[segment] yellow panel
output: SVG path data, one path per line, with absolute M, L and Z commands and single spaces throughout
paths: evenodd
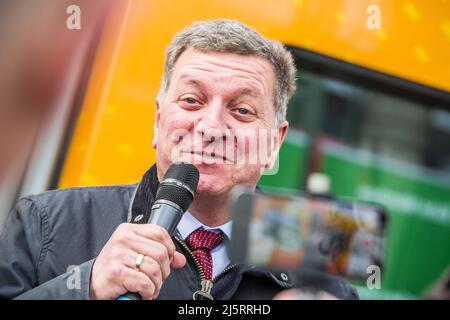
M 155 111 L 155 99 L 163 67 L 163 56 L 165 47 L 176 32 L 193 21 L 216 18 L 235 18 L 255 28 L 268 37 L 311 50 L 448 91 L 450 91 L 450 0 L 411 0 L 379 1 L 369 0 L 264 0 L 229 0 L 219 1 L 207 0 L 185 1 L 120 0 L 114 13 L 108 20 L 95 60 L 82 109 L 63 171 L 59 187 L 137 182 L 143 173 L 155 160 L 155 152 L 151 147 L 152 128 Z M 381 11 L 381 30 L 369 30 L 366 24 L 368 18 L 367 7 L 372 4 L 378 5 Z

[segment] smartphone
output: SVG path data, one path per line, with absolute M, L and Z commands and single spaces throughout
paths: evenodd
M 316 197 L 305 195 L 291 196 L 272 194 L 258 194 L 248 191 L 240 191 L 231 205 L 231 211 L 233 222 L 232 233 L 233 237 L 228 248 L 230 259 L 235 263 L 284 269 L 308 269 L 341 275 L 351 279 L 360 280 L 367 279 L 369 266 L 378 266 L 381 271 L 385 259 L 387 215 L 384 207 L 376 204 L 348 198 L 333 199 Z

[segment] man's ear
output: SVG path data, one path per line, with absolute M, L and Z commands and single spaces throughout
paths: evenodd
M 287 121 L 283 121 L 278 127 L 273 137 L 271 137 L 271 142 L 270 153 L 268 158 L 268 162 L 266 163 L 265 168 L 267 170 L 271 170 L 275 164 L 278 154 L 278 153 L 285 138 L 289 127 L 289 123 Z
M 154 124 L 153 130 L 154 130 L 152 142 L 152 146 L 155 150 L 157 146 L 158 136 L 158 131 L 160 116 L 160 107 L 158 99 L 156 99 L 156 112 Z

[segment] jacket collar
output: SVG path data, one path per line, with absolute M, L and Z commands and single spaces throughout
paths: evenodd
M 134 192 L 130 203 L 127 222 L 134 223 L 142 224 L 146 223 L 149 219 L 151 211 L 151 208 L 155 200 L 157 188 L 158 188 L 159 182 L 157 175 L 157 168 L 155 163 L 143 176 L 141 180 L 136 187 Z

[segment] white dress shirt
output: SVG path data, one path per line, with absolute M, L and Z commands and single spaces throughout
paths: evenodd
M 222 231 L 224 235 L 224 240 L 218 246 L 211 250 L 211 254 L 213 263 L 213 270 L 212 274 L 213 278 L 222 271 L 229 265 L 230 261 L 227 252 L 226 248 L 226 244 L 231 238 L 231 232 L 232 222 L 230 221 L 222 225 L 212 228 L 205 225 L 195 218 L 191 213 L 187 211 L 182 217 L 177 229 L 181 236 L 184 241 L 193 231 L 199 228 L 207 230 L 218 233 L 218 232 Z

